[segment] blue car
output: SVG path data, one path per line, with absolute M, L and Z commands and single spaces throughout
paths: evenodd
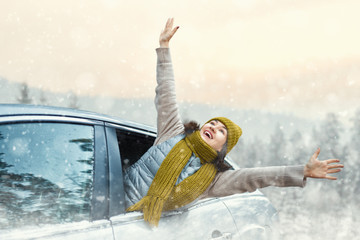
M 125 212 L 123 170 L 135 163 L 153 143 L 156 137 L 156 129 L 136 123 L 96 113 L 56 107 L 12 104 L 0 104 L 0 239 L 127 239 L 254 239 L 278 239 L 276 210 L 265 196 L 259 191 L 220 198 L 212 198 L 198 201 L 175 211 L 163 212 L 158 228 L 152 229 L 142 218 L 142 212 Z M 237 167 L 227 158 L 228 163 L 236 169 Z

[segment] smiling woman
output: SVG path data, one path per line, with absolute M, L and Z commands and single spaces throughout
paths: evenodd
M 258 188 L 273 186 L 286 187 L 293 186 L 304 187 L 307 177 L 331 179 L 337 179 L 326 174 L 340 172 L 341 164 L 329 165 L 340 161 L 336 159 L 320 161 L 316 158 L 321 150 L 317 150 L 305 166 L 272 167 L 231 170 L 223 164 L 225 155 L 235 146 L 242 133 L 241 128 L 230 120 L 224 117 L 218 117 L 211 119 L 199 129 L 199 124 L 191 124 L 192 129 L 188 129 L 189 125 L 182 122 L 177 105 L 175 93 L 175 84 L 169 48 L 169 41 L 180 27 L 173 27 L 173 19 L 168 19 L 165 27 L 159 38 L 160 48 L 156 49 L 158 55 L 157 68 L 157 84 L 155 101 L 158 115 L 157 122 L 157 130 L 158 134 L 154 144 L 137 162 L 125 170 L 125 186 L 127 211 L 143 211 L 144 219 L 152 225 L 158 225 L 162 211 L 177 209 L 199 199 L 226 196 L 238 193 L 254 191 Z

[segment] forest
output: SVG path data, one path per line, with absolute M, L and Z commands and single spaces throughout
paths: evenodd
M 289 136 L 280 124 L 276 126 L 269 139 L 265 140 L 258 136 L 247 142 L 241 142 L 232 154 L 241 167 L 250 167 L 280 165 L 301 165 L 306 163 L 318 146 L 322 149 L 318 159 L 339 158 L 345 166 L 341 173 L 337 174 L 338 180 L 334 181 L 309 179 L 304 189 L 288 188 L 284 189 L 268 188 L 262 190 L 278 210 L 281 233 L 285 239 L 354 239 L 359 236 L 360 212 L 359 204 L 360 198 L 360 170 L 358 165 L 360 157 L 360 109 L 350 119 L 350 127 L 346 128 L 339 120 L 339 116 L 334 113 L 328 113 L 325 119 L 308 132 L 296 131 Z

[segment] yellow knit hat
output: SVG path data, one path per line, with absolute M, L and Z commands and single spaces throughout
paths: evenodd
M 213 120 L 217 120 L 224 124 L 226 126 L 227 130 L 227 153 L 229 153 L 234 146 L 235 146 L 238 141 L 238 140 L 242 134 L 242 129 L 236 124 L 229 119 L 224 117 L 217 117 L 209 120 L 207 123 Z

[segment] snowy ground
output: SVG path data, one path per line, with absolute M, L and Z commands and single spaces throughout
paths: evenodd
M 355 221 L 354 217 L 353 217 L 351 212 L 345 212 L 336 216 L 328 213 L 319 213 L 313 214 L 299 210 L 298 212 L 293 213 L 281 212 L 280 217 L 281 233 L 284 240 L 291 239 L 298 240 L 316 240 L 331 239 L 335 240 L 337 239 L 341 240 L 346 239 L 358 239 L 360 232 L 359 228 L 360 224 L 360 221 Z
M 279 222 L 280 232 L 284 240 L 321 240 L 325 239 L 338 240 L 348 239 L 347 240 L 359 239 L 360 233 L 360 212 L 359 205 L 350 200 L 346 201 L 346 196 L 340 197 L 334 192 L 323 191 L 319 186 L 327 183 L 321 182 L 308 183 L 304 189 L 289 188 L 285 189 L 273 188 L 268 188 L 262 190 L 278 210 L 279 216 Z

